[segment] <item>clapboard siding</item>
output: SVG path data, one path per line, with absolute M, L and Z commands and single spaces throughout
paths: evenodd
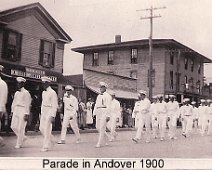
M 39 59 L 39 55 L 40 41 L 42 39 L 50 41 L 56 43 L 55 39 L 53 36 L 46 28 L 35 16 L 31 15 L 10 22 L 6 27 L 14 30 L 22 34 L 22 46 L 21 57 L 21 61 L 16 63 L 24 66 L 35 67 L 33 68 L 43 69 L 43 67 L 38 64 Z M 62 73 L 63 61 L 63 49 L 60 49 L 56 48 L 55 51 L 55 64 L 54 68 L 51 68 L 52 71 L 56 71 Z M 0 31 L 0 48 L 1 52 L 2 44 L 2 34 Z M 11 62 L 5 61 L 12 64 L 16 64 L 13 62 Z

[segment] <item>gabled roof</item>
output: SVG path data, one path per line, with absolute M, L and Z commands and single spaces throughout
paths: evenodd
M 144 48 L 148 48 L 149 46 L 149 40 L 147 39 L 141 39 L 143 40 L 125 41 L 127 42 L 115 43 L 106 44 L 87 46 L 75 48 L 72 48 L 73 51 L 78 52 L 84 54 L 90 52 L 96 52 L 104 50 L 112 50 L 122 48 L 137 48 L 135 47 Z M 153 48 L 157 48 L 160 47 L 170 49 L 180 49 L 185 52 L 191 52 L 200 57 L 203 58 L 204 62 L 207 63 L 211 63 L 212 61 L 212 60 L 206 57 L 190 48 L 173 39 L 153 39 L 152 44 L 153 42 Z
M 42 15 L 48 22 L 53 29 L 59 34 L 61 38 L 58 39 L 58 40 L 66 42 L 71 42 L 72 40 L 70 36 L 66 33 L 54 19 L 41 4 L 37 2 L 38 3 L 34 3 L 26 5 L 13 8 L 2 11 L 0 11 L 0 23 L 7 24 L 5 20 L 7 19 L 4 19 L 10 16 L 14 16 L 18 13 L 34 9 Z

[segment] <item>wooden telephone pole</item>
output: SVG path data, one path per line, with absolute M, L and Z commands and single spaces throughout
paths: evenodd
M 160 15 L 154 15 L 153 12 L 154 10 L 165 9 L 166 7 L 153 8 L 152 5 L 150 8 L 138 10 L 136 11 L 148 11 L 150 12 L 149 16 L 142 17 L 140 18 L 141 20 L 145 19 L 149 19 L 150 21 L 150 28 L 149 45 L 149 69 L 148 74 L 149 90 L 149 98 L 151 101 L 152 97 L 153 81 L 153 70 L 154 72 L 153 67 L 153 63 L 152 48 L 152 44 L 153 28 L 153 18 L 158 18 L 162 16 Z

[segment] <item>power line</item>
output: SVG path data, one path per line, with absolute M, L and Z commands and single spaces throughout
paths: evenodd
M 137 10 L 135 11 L 146 11 L 150 12 L 149 15 L 149 16 L 142 17 L 140 18 L 141 20 L 148 19 L 150 20 L 150 28 L 149 45 L 149 69 L 148 73 L 149 95 L 149 99 L 152 99 L 152 95 L 153 83 L 153 76 L 152 76 L 154 71 L 153 69 L 152 48 L 152 44 L 153 28 L 153 18 L 158 18 L 162 16 L 160 15 L 155 15 L 152 13 L 156 10 L 159 10 L 167 8 L 165 6 L 163 7 L 152 7 L 152 6 L 149 8 Z

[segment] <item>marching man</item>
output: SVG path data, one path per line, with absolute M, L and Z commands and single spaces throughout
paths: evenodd
M 18 149 L 22 147 L 24 142 L 27 138 L 25 135 L 25 129 L 30 112 L 31 100 L 31 96 L 29 92 L 24 88 L 26 80 L 22 77 L 18 77 L 16 78 L 17 82 L 18 91 L 15 93 L 11 108 L 12 116 L 11 129 L 13 130 L 17 137 L 17 140 L 15 148 Z
M 193 107 L 193 122 L 194 132 L 197 133 L 198 131 L 199 121 L 199 117 L 198 108 L 196 106 L 196 102 L 194 101 L 192 101 L 191 104 Z
M 202 99 L 200 100 L 201 104 L 198 108 L 199 115 L 200 117 L 201 131 L 201 135 L 204 136 L 206 128 L 207 128 L 208 124 L 209 106 L 208 108 L 206 101 L 207 100 Z
M 49 150 L 50 144 L 52 140 L 53 137 L 51 133 L 52 131 L 52 123 L 54 122 L 54 118 L 55 118 L 58 106 L 58 98 L 56 92 L 50 87 L 51 79 L 47 77 L 43 77 L 41 78 L 42 82 L 42 85 L 44 89 L 43 93 L 42 94 L 41 114 L 40 122 L 40 126 L 39 128 L 44 138 L 43 142 L 43 146 L 41 150 L 41 152 L 45 152 Z
M 68 124 L 69 126 L 69 123 L 74 132 L 76 136 L 76 143 L 79 143 L 80 141 L 80 135 L 78 126 L 77 121 L 77 115 L 78 105 L 78 101 L 76 97 L 72 95 L 72 93 L 74 90 L 74 89 L 71 85 L 67 85 L 65 88 L 66 92 L 64 95 L 63 99 L 64 105 L 64 115 L 63 119 L 61 135 L 61 140 L 57 143 L 60 144 L 65 144 L 65 141 Z
M 159 126 L 160 136 L 160 140 L 163 141 L 164 139 L 166 127 L 167 113 L 167 104 L 163 99 L 163 95 L 158 95 L 158 98 L 159 102 L 157 103 L 158 113 L 158 120 Z
M 179 105 L 177 101 L 175 100 L 175 96 L 173 95 L 169 95 L 169 99 L 170 99 L 168 103 L 167 104 L 167 117 L 169 118 L 167 118 L 169 130 L 169 135 L 170 139 L 176 139 L 175 135 L 176 133 L 177 119 L 179 116 Z
M 180 109 L 180 114 L 182 125 L 182 132 L 183 130 L 182 134 L 185 138 L 188 137 L 189 133 L 191 130 L 193 119 L 192 114 L 193 116 L 193 107 L 189 104 L 190 100 L 189 98 L 185 98 L 184 100 L 184 104 Z
M 112 98 L 111 103 L 110 109 L 111 109 L 110 119 L 108 123 L 108 125 L 110 132 L 110 141 L 114 141 L 117 135 L 117 132 L 115 131 L 116 127 L 116 124 L 118 121 L 120 113 L 120 105 L 119 101 L 115 99 L 115 92 L 112 92 L 110 93 Z
M 139 100 L 140 101 L 136 102 L 133 112 L 133 114 L 136 114 L 137 121 L 137 130 L 135 138 L 132 138 L 132 140 L 136 143 L 138 143 L 138 139 L 139 141 L 141 138 L 141 134 L 143 130 L 144 124 L 146 128 L 146 143 L 149 143 L 150 141 L 150 124 L 151 118 L 149 110 L 151 104 L 148 98 L 146 98 L 146 91 L 142 90 L 139 91 L 139 97 L 138 95 Z
M 158 117 L 157 102 L 157 96 L 153 96 L 152 99 L 153 97 L 153 103 L 151 104 L 150 111 L 151 118 L 152 124 L 153 136 L 156 140 L 157 136 L 158 130 Z
M 103 82 L 100 82 L 100 93 L 97 97 L 96 102 L 94 109 L 93 115 L 96 115 L 96 127 L 99 133 L 98 141 L 96 145 L 96 148 L 100 148 L 103 144 L 107 145 L 106 138 L 106 132 L 105 134 L 106 129 L 106 125 L 107 123 L 110 119 L 110 112 L 111 100 L 111 96 L 106 92 L 107 88 L 107 84 Z
M 5 81 L 3 79 L 2 81 L 1 74 L 2 72 L 4 67 L 1 64 L 0 66 L 0 131 L 1 129 L 1 120 L 3 116 L 6 112 L 6 106 L 8 94 L 8 87 Z M 4 146 L 5 144 L 3 143 L 3 139 L 0 135 L 0 147 Z

